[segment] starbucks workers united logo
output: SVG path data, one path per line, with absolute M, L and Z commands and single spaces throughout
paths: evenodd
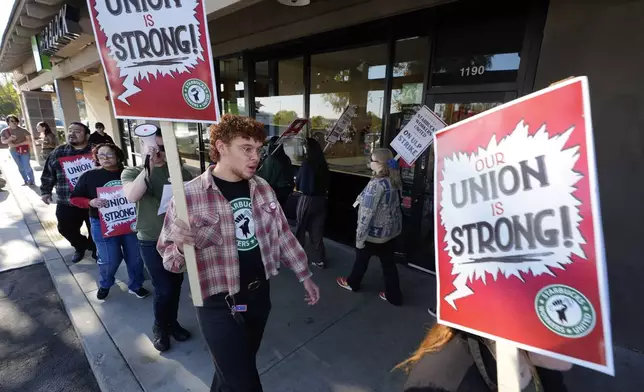
M 182 90 L 182 94 L 186 103 L 194 109 L 201 110 L 207 108 L 211 100 L 211 92 L 207 84 L 200 80 L 192 78 L 194 79 L 188 79 L 183 85 Z
M 540 290 L 535 299 L 535 310 L 540 320 L 548 329 L 561 336 L 571 338 L 579 338 L 588 335 L 594 328 L 596 324 L 596 313 L 592 305 L 582 293 L 572 287 L 559 284 L 546 286 Z
M 255 224 L 252 213 L 252 206 L 250 198 L 238 198 L 231 201 L 231 205 L 233 210 L 233 217 L 235 225 L 235 232 L 238 250 L 243 252 L 251 250 L 258 246 L 258 242 L 255 233 Z

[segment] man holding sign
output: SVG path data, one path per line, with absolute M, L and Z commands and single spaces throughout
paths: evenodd
M 97 299 L 105 300 L 111 287 L 115 282 L 115 274 L 123 258 L 126 263 L 129 277 L 128 290 L 139 298 L 146 298 L 150 293 L 142 286 L 144 279 L 142 262 L 139 256 L 139 245 L 136 236 L 131 229 L 134 225 L 133 219 L 136 215 L 134 205 L 127 202 L 122 192 L 120 176 L 125 162 L 125 156 L 122 150 L 112 144 L 98 144 L 94 150 L 94 159 L 100 168 L 86 172 L 80 178 L 71 196 L 70 202 L 79 208 L 88 209 L 91 223 L 91 232 L 98 251 L 98 262 L 100 278 Z M 100 192 L 104 189 L 114 189 L 111 193 Z
M 56 215 L 58 222 L 58 230 L 62 236 L 66 238 L 75 249 L 72 262 L 76 263 L 83 259 L 86 249 L 92 249 L 92 257 L 96 258 L 95 248 L 90 231 L 89 238 L 79 232 L 84 221 L 89 233 L 90 229 L 88 210 L 71 205 L 70 196 L 82 174 L 95 167 L 91 152 L 91 148 L 88 142 L 90 133 L 90 129 L 85 125 L 79 122 L 72 122 L 69 127 L 68 138 L 68 144 L 62 145 L 53 150 L 45 162 L 41 178 L 41 197 L 44 203 L 48 204 L 52 203 L 52 189 L 56 187 L 57 202 Z

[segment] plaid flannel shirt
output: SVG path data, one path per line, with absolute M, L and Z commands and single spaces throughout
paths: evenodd
M 237 294 L 240 288 L 240 276 L 238 252 L 232 206 L 217 187 L 212 177 L 211 168 L 185 185 L 185 190 L 191 228 L 196 229 L 195 248 L 199 281 L 203 298 L 220 293 Z M 312 275 L 309 268 L 306 254 L 291 231 L 285 216 L 270 185 L 260 177 L 256 176 L 249 180 L 253 216 L 255 221 L 255 230 L 267 278 L 277 275 L 280 262 L 293 271 L 301 283 Z M 157 249 L 163 258 L 164 267 L 169 271 L 179 273 L 185 271 L 185 258 L 171 238 L 176 227 L 173 223 L 176 217 L 174 198 L 168 208 L 161 233 L 157 245 Z
M 62 168 L 58 159 L 62 157 L 90 154 L 92 150 L 90 144 L 85 148 L 80 150 L 76 149 L 70 144 L 65 144 L 55 148 L 48 157 L 45 163 L 41 177 L 41 184 L 40 189 L 42 195 L 51 195 L 54 185 L 56 189 L 57 203 L 63 204 L 71 206 L 70 197 L 73 190 L 66 179 Z

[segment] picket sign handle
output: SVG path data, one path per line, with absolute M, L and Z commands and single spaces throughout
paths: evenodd
M 184 184 L 181 167 L 181 163 L 179 155 L 175 136 L 173 130 L 172 122 L 164 121 L 160 122 L 166 154 L 176 214 L 177 218 L 190 225 L 187 202 L 185 196 Z M 203 302 L 196 261 L 196 253 L 193 245 L 184 244 L 183 249 L 192 298 L 194 306 L 202 306 Z
M 515 345 L 509 342 L 498 340 L 496 343 L 497 383 L 499 392 L 520 392 L 520 351 Z
M 400 158 L 400 154 L 396 154 L 393 159 L 395 160 L 399 160 Z M 357 207 L 359 204 L 359 202 L 357 201 L 353 203 L 353 208 L 357 208 Z

